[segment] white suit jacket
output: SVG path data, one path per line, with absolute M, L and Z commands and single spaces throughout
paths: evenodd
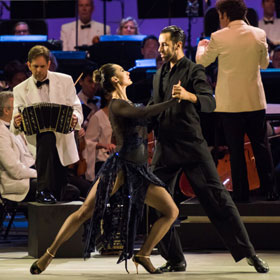
M 16 141 L 14 134 L 10 132 L 3 122 L 0 119 L 0 192 L 2 197 L 14 201 L 22 201 L 26 196 L 29 190 L 29 178 L 37 178 L 37 171 L 28 167 L 21 159 L 24 157 L 23 151 L 19 147 Z
M 198 47 L 196 57 L 196 62 L 206 67 L 218 58 L 218 75 L 215 93 L 216 101 L 216 112 L 245 112 L 261 110 L 266 108 L 266 101 L 259 68 L 266 69 L 269 63 L 269 59 L 265 32 L 258 28 L 247 25 L 242 19 L 230 22 L 228 26 L 212 34 L 208 47 Z
M 273 22 L 275 23 L 271 24 L 266 24 L 264 23 L 264 19 L 259 20 L 258 24 L 259 28 L 263 29 L 266 33 L 267 37 L 272 43 L 276 45 L 280 44 L 280 19 L 278 18 L 274 18 Z
M 79 98 L 78 98 L 74 84 L 71 76 L 65 74 L 48 71 L 49 85 L 49 95 L 50 103 L 62 104 L 72 106 L 74 110 L 73 114 L 75 114 L 78 118 L 78 123 L 76 127 L 77 131 L 81 128 L 81 124 L 83 120 L 82 109 Z M 13 116 L 18 113 L 18 108 L 21 106 L 29 106 L 35 103 L 41 102 L 37 87 L 32 76 L 21 83 L 13 89 L 14 97 L 14 107 Z M 64 166 L 77 162 L 79 159 L 77 148 L 73 132 L 68 134 L 55 133 L 56 139 L 56 145 L 61 163 Z M 32 145 L 36 147 L 36 135 L 29 136 L 26 136 L 26 140 Z M 17 134 L 18 130 L 13 126 L 13 122 L 12 120 L 10 130 Z
M 91 27 L 89 28 L 81 29 L 82 24 L 80 20 L 78 22 L 78 44 L 79 46 L 84 45 L 93 45 L 92 40 L 95 36 L 99 36 L 104 35 L 104 24 L 97 22 L 93 20 L 90 23 Z M 60 38 L 63 42 L 63 50 L 66 51 L 75 51 L 74 47 L 76 46 L 76 21 L 75 21 L 61 25 L 61 31 Z M 106 27 L 106 35 L 110 34 L 110 28 L 107 24 Z

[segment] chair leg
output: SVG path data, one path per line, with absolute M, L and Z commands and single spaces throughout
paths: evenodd
M 10 220 L 5 232 L 4 236 L 4 240 L 6 240 L 9 233 L 10 229 L 15 217 L 17 211 L 17 207 L 15 208 L 14 208 L 10 211 L 13 211 L 9 213 L 11 214 Z
M 3 204 L 0 204 L 0 235 L 3 229 L 3 225 L 5 218 L 7 214 L 6 208 L 5 208 Z

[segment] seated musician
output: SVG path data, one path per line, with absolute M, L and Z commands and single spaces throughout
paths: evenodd
M 73 107 L 73 113 L 71 121 L 71 125 L 72 129 L 79 129 L 83 120 L 81 104 L 77 96 L 73 81 L 69 75 L 48 71 L 50 64 L 50 52 L 45 46 L 36 45 L 29 51 L 27 64 L 32 74 L 32 76 L 14 88 L 14 103 L 13 120 L 11 124 L 11 130 L 16 134 L 21 130 L 23 118 L 19 112 L 19 107 L 30 106 L 42 102 L 67 105 Z M 73 133 L 64 134 L 54 131 L 47 131 L 25 137 L 30 145 L 36 146 L 36 167 L 38 175 L 38 190 L 36 196 L 36 200 L 41 203 L 55 203 L 56 201 L 67 184 L 67 170 L 66 166 L 76 162 L 79 158 Z
M 25 148 L 21 141 L 21 135 L 15 136 L 9 130 L 10 123 L 12 119 L 13 105 L 13 93 L 9 91 L 2 91 L 0 94 L 0 191 L 1 197 L 13 201 L 17 201 L 17 202 L 25 200 L 30 201 L 34 200 L 37 185 L 36 180 L 37 174 L 36 170 L 30 167 L 35 164 L 32 156 Z
M 93 72 L 97 69 L 97 65 L 94 63 L 90 63 L 88 62 L 85 66 L 83 70 L 83 74 L 79 81 L 79 85 L 81 86 L 81 90 L 79 91 L 78 96 L 81 102 L 83 111 L 84 121 L 82 127 L 86 130 L 90 118 L 96 111 L 100 109 L 100 95 L 99 97 L 101 91 L 99 85 L 95 84 L 92 78 Z

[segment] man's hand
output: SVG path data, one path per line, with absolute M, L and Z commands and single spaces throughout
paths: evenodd
M 110 153 L 116 152 L 115 151 L 116 145 L 111 143 L 106 145 L 106 150 Z
M 178 84 L 174 85 L 173 84 L 172 95 L 173 98 L 177 98 L 179 99 L 178 101 L 180 104 L 181 100 L 187 100 L 193 103 L 196 103 L 197 101 L 197 96 L 188 91 L 183 87 L 181 85 L 181 81 L 179 81 Z
M 207 47 L 209 43 L 209 40 L 208 39 L 204 39 L 200 41 L 199 40 L 198 47 Z
M 14 118 L 14 127 L 18 129 L 19 129 L 20 126 L 22 122 L 22 117 L 20 113 L 19 113 L 15 115 Z
M 74 129 L 75 129 L 76 126 L 78 122 L 78 119 L 76 115 L 74 113 L 72 116 L 71 124 L 71 128 Z
M 78 138 L 81 138 L 85 136 L 85 132 L 84 128 L 81 128 L 78 132 Z

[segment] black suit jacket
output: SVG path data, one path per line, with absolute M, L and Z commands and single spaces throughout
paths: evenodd
M 160 86 L 162 70 L 167 64 L 163 65 L 157 72 L 154 78 L 153 85 L 153 103 L 159 103 L 172 98 L 172 91 L 173 85 L 177 84 L 180 80 L 183 87 L 197 96 L 198 100 L 196 104 L 184 100 L 170 107 L 158 116 L 157 121 L 157 143 L 152 164 L 161 165 L 179 165 L 211 159 L 207 144 L 202 134 L 198 112 L 213 112 L 216 104 L 213 95 L 213 91 L 207 80 L 204 67 L 194 63 L 184 56 L 176 65 L 176 69 L 170 80 L 168 88 L 162 98 L 160 94 Z

